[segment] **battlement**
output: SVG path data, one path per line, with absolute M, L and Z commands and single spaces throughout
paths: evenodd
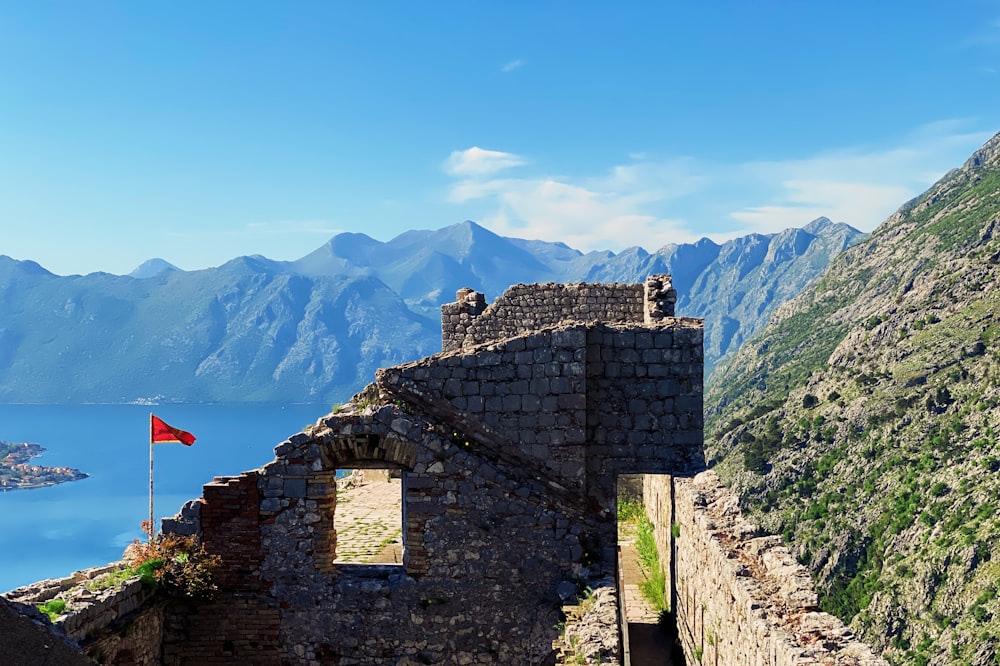
M 563 284 L 519 284 L 511 287 L 491 305 L 487 306 L 483 294 L 468 288 L 458 290 L 455 302 L 442 305 L 442 351 L 452 351 L 493 341 L 514 337 L 567 322 L 600 322 L 608 324 L 628 324 L 642 326 L 657 326 L 674 317 L 676 295 L 670 275 L 652 275 L 642 284 L 597 284 L 585 283 Z

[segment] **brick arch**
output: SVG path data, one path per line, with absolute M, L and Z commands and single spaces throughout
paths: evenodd
M 330 470 L 341 468 L 380 468 L 393 467 L 408 471 L 412 470 L 417 458 L 417 446 L 413 443 L 391 436 L 368 433 L 368 434 L 338 436 L 332 437 L 320 444 L 319 452 L 324 468 Z

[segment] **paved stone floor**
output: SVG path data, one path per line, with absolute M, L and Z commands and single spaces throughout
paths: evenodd
M 373 562 L 400 563 L 401 545 L 401 483 L 399 479 L 386 479 L 380 474 L 367 473 L 363 484 L 338 492 L 335 520 L 335 528 L 337 532 L 337 557 L 335 562 L 346 563 L 368 563 Z

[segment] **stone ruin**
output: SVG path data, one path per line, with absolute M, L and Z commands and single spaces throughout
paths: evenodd
M 122 612 L 99 606 L 104 625 L 73 634 L 91 655 L 113 664 L 452 664 L 553 664 L 562 606 L 588 586 L 604 586 L 614 605 L 617 555 L 616 496 L 620 475 L 649 474 L 653 516 L 669 567 L 713 566 L 701 573 L 672 570 L 668 578 L 688 660 L 706 651 L 704 624 L 705 613 L 683 604 L 729 604 L 730 584 L 745 574 L 726 569 L 727 555 L 700 556 L 684 550 L 716 542 L 698 501 L 684 514 L 685 499 L 673 499 L 673 478 L 690 479 L 703 470 L 702 321 L 674 316 L 675 294 L 668 275 L 659 275 L 635 285 L 516 285 L 488 307 L 482 294 L 464 288 L 442 311 L 442 354 L 377 372 L 375 380 L 341 409 L 276 446 L 273 461 L 235 477 L 217 478 L 175 518 L 163 521 L 164 532 L 198 535 L 206 550 L 221 557 L 217 595 L 210 601 L 118 599 Z M 337 563 L 337 470 L 390 469 L 401 477 L 402 559 L 400 565 Z M 877 661 L 799 660 L 802 653 L 768 641 L 767 616 L 748 608 L 730 615 L 721 610 L 708 618 L 748 618 L 755 622 L 753 638 L 728 641 L 726 657 L 753 643 L 764 664 L 877 663 Z M 21 603 L 45 600 L 26 587 L 5 596 Z M 663 502 L 663 482 L 669 483 L 671 501 Z M 840 624 L 829 644 L 846 636 Z M 700 540 L 683 538 L 700 530 Z M 689 581 L 677 595 L 678 580 Z M 671 538 L 679 523 L 681 538 Z

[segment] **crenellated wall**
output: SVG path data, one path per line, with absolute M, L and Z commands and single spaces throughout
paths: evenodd
M 655 533 L 668 581 L 672 581 L 671 600 L 679 637 L 688 663 L 720 665 L 765 664 L 776 666 L 803 666 L 810 664 L 829 666 L 886 666 L 886 662 L 857 640 L 839 619 L 819 610 L 816 591 L 807 570 L 796 561 L 778 536 L 767 536 L 742 516 L 736 497 L 720 483 L 714 472 L 708 471 L 691 478 L 646 475 L 644 479 L 644 499 Z

